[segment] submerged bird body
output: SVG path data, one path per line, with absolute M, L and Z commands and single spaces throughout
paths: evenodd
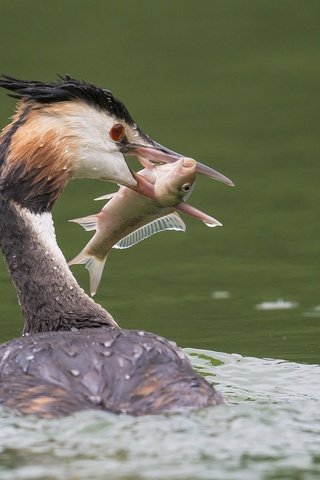
M 55 417 L 86 409 L 97 408 L 117 413 L 126 412 L 136 415 L 202 407 L 223 402 L 221 395 L 194 371 L 190 363 L 176 346 L 154 334 L 121 329 L 109 313 L 84 293 L 73 276 L 57 244 L 51 214 L 52 207 L 68 181 L 77 177 L 97 178 L 140 188 L 125 162 L 123 154 L 145 154 L 153 161 L 175 161 L 180 156 L 151 140 L 138 129 L 124 105 L 108 91 L 67 77 L 56 83 L 29 82 L 2 76 L 0 86 L 8 89 L 20 100 L 17 113 L 12 122 L 2 133 L 0 139 L 0 246 L 17 292 L 24 319 L 24 336 L 0 345 L 0 404 L 26 414 L 32 414 L 42 417 Z M 215 171 L 214 179 L 220 175 Z
M 64 415 L 85 409 L 97 409 L 117 413 L 127 413 L 135 415 L 155 414 L 186 409 L 213 406 L 223 402 L 221 395 L 194 371 L 188 359 L 177 346 L 160 337 L 145 332 L 115 328 L 107 328 L 93 329 L 89 328 L 71 332 L 48 332 L 21 338 L 0 346 L 0 401 L 8 407 L 13 408 L 25 414 L 32 414 L 46 418 Z

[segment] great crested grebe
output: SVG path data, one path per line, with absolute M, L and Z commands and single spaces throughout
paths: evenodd
M 103 179 L 134 187 L 136 182 L 124 159 L 123 154 L 144 156 L 150 160 L 163 162 L 176 160 L 180 156 L 153 141 L 136 126 L 125 106 L 108 91 L 67 76 L 54 83 L 18 80 L 4 75 L 0 80 L 0 86 L 13 92 L 12 96 L 19 99 L 18 108 L 11 124 L 4 129 L 0 138 L 0 245 L 17 292 L 24 319 L 23 336 L 0 346 L 0 403 L 19 412 L 48 418 L 67 414 L 84 409 L 96 409 L 134 414 L 153 414 L 190 408 L 196 408 L 223 403 L 221 395 L 194 371 L 189 361 L 178 347 L 165 339 L 151 333 L 120 329 L 109 313 L 83 292 L 70 271 L 65 259 L 56 242 L 51 213 L 52 206 L 69 180 L 78 177 Z M 227 178 L 199 164 L 199 171 L 231 184 Z

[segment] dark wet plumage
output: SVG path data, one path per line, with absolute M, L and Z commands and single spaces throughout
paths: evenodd
M 60 416 L 84 409 L 96 409 L 119 413 L 127 413 L 136 415 L 155 414 L 186 409 L 205 407 L 222 403 L 222 397 L 201 377 L 194 371 L 189 361 L 184 354 L 177 346 L 162 338 L 150 333 L 111 328 L 85 329 L 75 332 L 48 332 L 24 337 L 8 342 L 0 347 L 0 401 L 3 405 L 15 409 L 24 414 L 32 414 L 46 418 Z

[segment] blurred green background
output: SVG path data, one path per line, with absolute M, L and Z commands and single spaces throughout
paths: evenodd
M 235 189 L 200 176 L 190 203 L 221 220 L 224 228 L 209 229 L 195 220 L 186 218 L 187 233 L 166 232 L 151 238 L 127 251 L 113 251 L 110 255 L 96 300 L 110 310 L 122 327 L 146 329 L 176 340 L 180 345 L 253 355 L 319 363 L 320 300 L 319 295 L 319 134 L 320 37 L 319 32 L 320 3 L 316 0 L 199 0 L 124 1 L 80 0 L 0 0 L 0 54 L 1 72 L 27 79 L 54 80 L 56 73 L 66 73 L 110 89 L 126 104 L 134 119 L 145 132 L 166 146 L 214 167 L 234 180 Z M 95 212 L 98 207 L 92 198 L 114 190 L 114 186 L 100 182 L 78 181 L 70 185 L 54 209 L 59 244 L 68 259 L 78 253 L 90 235 L 67 220 Z M 20 334 L 22 321 L 15 293 L 5 267 L 0 265 L 1 341 Z M 14 111 L 14 101 L 3 92 L 0 98 L 2 127 Z M 288 302 L 289 309 L 257 309 L 255 305 L 280 299 Z M 73 270 L 82 286 L 88 287 L 87 271 L 80 265 Z M 129 164 L 137 170 L 138 162 L 131 158 Z

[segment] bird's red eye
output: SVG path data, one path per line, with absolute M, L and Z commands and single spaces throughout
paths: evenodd
M 110 130 L 109 135 L 110 133 L 110 138 L 114 141 L 119 142 L 124 136 L 125 132 L 124 127 L 121 123 L 118 123 L 114 125 L 113 126 Z

